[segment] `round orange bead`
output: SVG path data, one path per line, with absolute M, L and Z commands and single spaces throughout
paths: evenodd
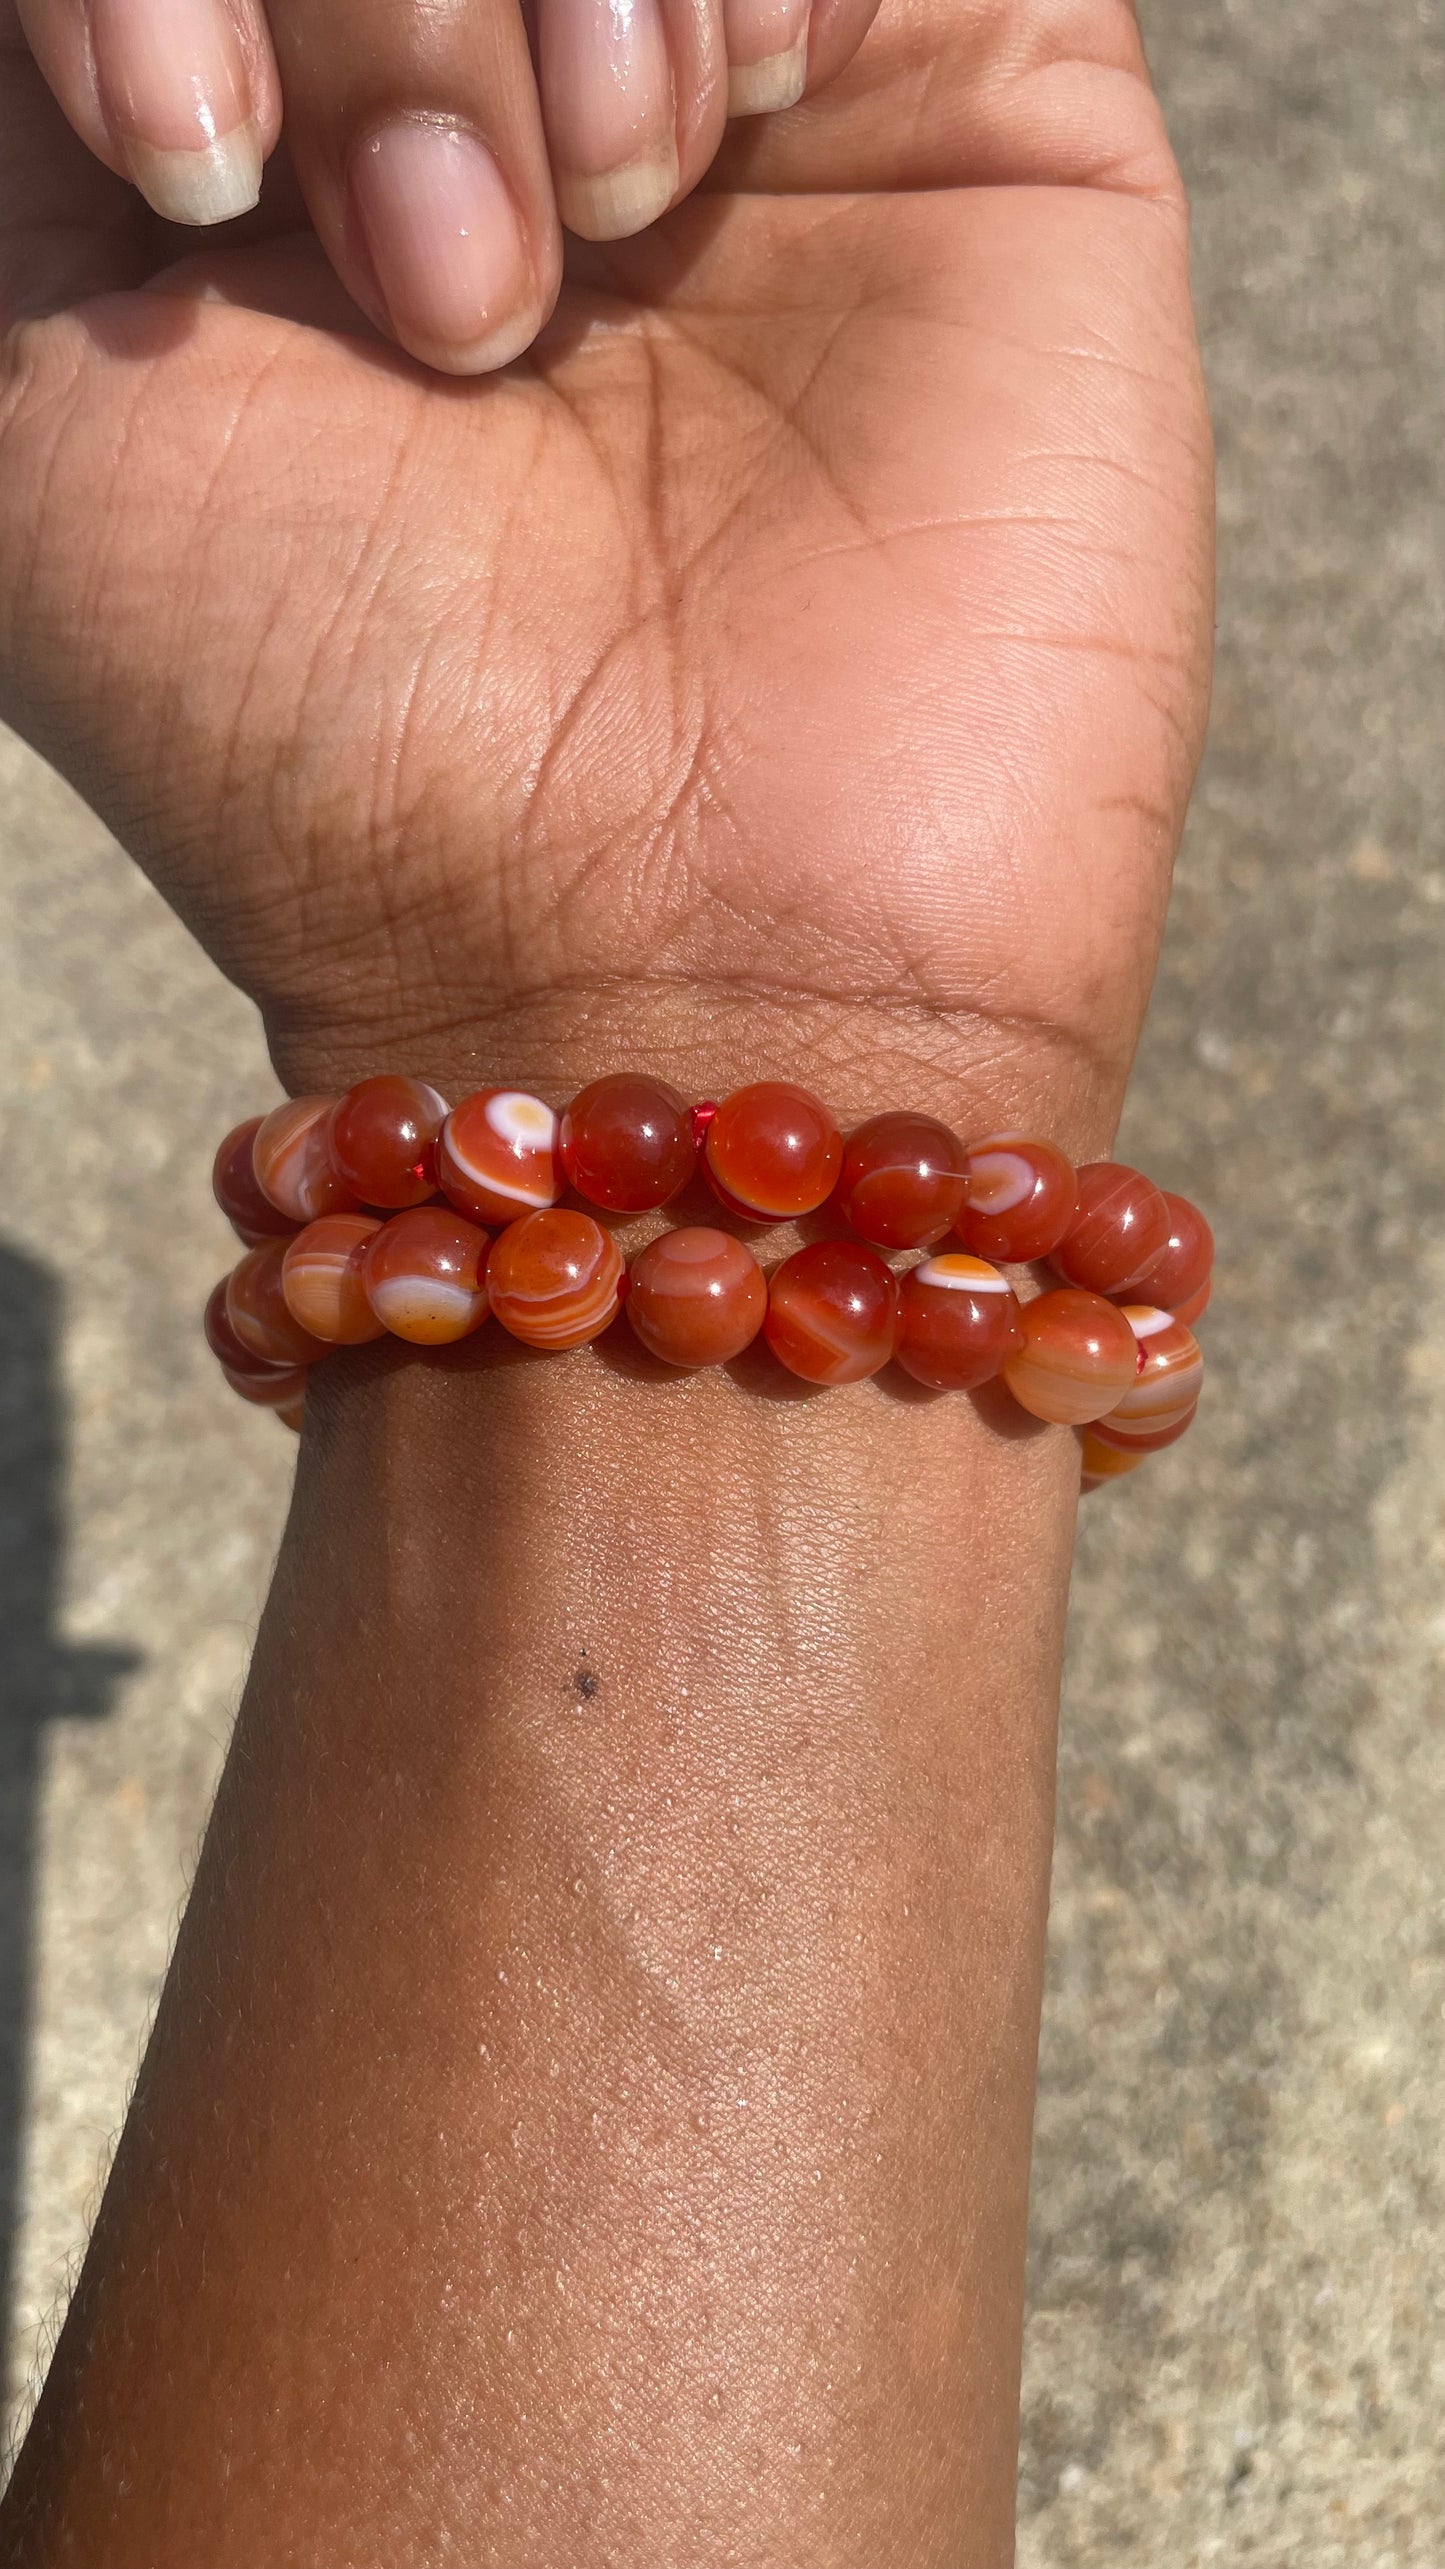
M 1194 1423 L 1198 1407 L 1196 1402 L 1181 1413 L 1176 1414 L 1169 1424 L 1151 1433 L 1127 1434 L 1115 1433 L 1115 1417 L 1111 1414 L 1092 1424 L 1090 1431 L 1103 1443 L 1119 1451 L 1132 1453 L 1143 1457 L 1155 1452 L 1164 1450 L 1185 1435 Z
M 1073 1165 L 1052 1144 L 1015 1134 L 1002 1134 L 970 1147 L 964 1173 L 964 1209 L 956 1225 L 958 1238 L 970 1253 L 994 1262 L 1025 1263 L 1048 1256 L 1064 1238 L 1076 1213 L 1077 1181 Z
M 640 1343 L 662 1361 L 684 1369 L 727 1364 L 750 1344 L 763 1324 L 768 1299 L 766 1281 L 751 1251 L 734 1236 L 707 1226 L 688 1226 L 662 1234 L 639 1253 L 631 1267 L 625 1309 Z
M 296 1320 L 285 1299 L 283 1276 L 286 1244 L 278 1240 L 260 1245 L 246 1253 L 233 1270 L 226 1284 L 225 1312 L 232 1331 L 249 1353 L 271 1365 L 304 1365 L 315 1361 L 328 1352 L 325 1344 Z
M 209 1347 L 224 1369 L 234 1372 L 266 1376 L 296 1370 L 290 1363 L 274 1363 L 258 1356 L 237 1335 L 229 1319 L 226 1306 L 230 1277 L 224 1277 L 213 1288 L 204 1310 L 203 1329 Z
M 1087 1292 L 1119 1296 L 1146 1282 L 1166 1250 L 1172 1222 L 1163 1194 L 1146 1176 L 1125 1164 L 1102 1162 L 1085 1165 L 1077 1171 L 1078 1205 L 1064 1238 L 1051 1254 L 1054 1267 L 1072 1285 Z
M 596 1337 L 609 1325 L 619 1308 L 624 1271 L 621 1255 L 610 1235 L 590 1216 L 566 1208 L 534 1212 L 507 1226 L 493 1245 L 489 1277 L 492 1308 L 505 1328 L 526 1344 L 550 1350 L 573 1348 Z
M 466 1097 L 445 1120 L 437 1145 L 437 1182 L 450 1203 L 476 1222 L 509 1224 L 528 1212 L 555 1206 L 564 1189 L 565 1177 L 560 1154 L 558 1117 L 543 1101 L 525 1092 L 494 1087 Z
M 561 1117 L 560 1154 L 569 1183 L 588 1201 L 613 1211 L 634 1212 L 661 1206 L 677 1194 L 694 1172 L 697 1155 L 689 1109 L 678 1093 L 660 1081 L 620 1073 L 602 1078 L 581 1090 Z
M 366 1251 L 363 1278 L 369 1306 L 378 1326 L 415 1345 L 453 1344 L 478 1330 L 488 1313 L 491 1245 L 486 1232 L 445 1206 L 426 1206 L 400 1212 L 378 1228 Z
M 877 1373 L 892 1358 L 898 1326 L 899 1290 L 893 1274 L 873 1250 L 854 1242 L 831 1240 L 805 1246 L 781 1264 L 769 1280 L 765 1336 L 782 1365 L 801 1378 L 817 1384 L 839 1385 L 863 1380 Z
M 1021 1407 L 1041 1421 L 1078 1426 L 1096 1420 L 1115 1407 L 1138 1375 L 1138 1351 L 1132 1331 L 1118 1308 L 1098 1295 L 1068 1289 L 1046 1293 L 1021 1307 L 1022 1347 L 1002 1369 L 1009 1390 Z
M 783 1221 L 806 1214 L 826 1202 L 838 1178 L 843 1156 L 842 1135 L 827 1108 L 807 1090 L 786 1082 L 762 1082 L 740 1089 L 724 1100 L 708 1124 L 704 1148 L 705 1171 L 723 1203 L 753 1220 Z
M 1188 1199 L 1163 1189 L 1163 1200 L 1169 1214 L 1169 1235 L 1162 1255 L 1148 1273 L 1148 1292 L 1154 1305 L 1180 1314 L 1186 1305 L 1196 1306 L 1185 1318 L 1193 1318 L 1204 1306 L 1198 1301 L 1202 1292 L 1206 1305 L 1215 1254 L 1213 1235 L 1205 1215 Z
M 1150 1440 L 1182 1419 L 1191 1418 L 1200 1398 L 1204 1370 L 1202 1354 L 1189 1328 L 1168 1311 L 1148 1306 L 1126 1305 L 1120 1311 L 1135 1337 L 1139 1358 L 1136 1378 L 1120 1402 L 1099 1421 L 1101 1428 L 1121 1443 Z
M 328 1212 L 356 1210 L 358 1200 L 333 1167 L 327 1143 L 327 1127 L 336 1100 L 328 1096 L 306 1096 L 286 1101 L 264 1117 L 252 1140 L 253 1171 L 266 1198 L 295 1224 L 306 1223 Z
M 838 1189 L 838 1209 L 861 1238 L 880 1246 L 900 1250 L 927 1246 L 944 1236 L 956 1221 L 964 1203 L 965 1153 L 957 1137 L 938 1120 L 918 1113 L 896 1112 L 876 1116 L 853 1133 L 845 1145 Z
M 270 1201 L 257 1182 L 253 1162 L 253 1143 L 264 1119 L 256 1116 L 235 1127 L 224 1139 L 213 1162 L 212 1183 L 216 1201 L 246 1247 L 259 1245 L 265 1238 L 289 1236 L 295 1225 Z
M 1191 1328 L 1195 1327 L 1208 1311 L 1212 1298 L 1213 1281 L 1211 1275 L 1196 1292 L 1172 1306 L 1175 1317 Z
M 1006 1279 L 991 1264 L 962 1252 L 937 1252 L 902 1278 L 896 1357 L 900 1365 L 916 1379 L 936 1389 L 970 1389 L 995 1378 L 1024 1342 L 1018 1301 Z
M 230 1388 L 250 1404 L 272 1409 L 284 1418 L 287 1424 L 300 1427 L 300 1404 L 304 1397 L 308 1368 L 302 1367 L 248 1371 L 223 1363 L 221 1370 Z
M 1139 1468 L 1148 1457 L 1139 1449 L 1123 1449 L 1109 1445 L 1092 1426 L 1081 1431 L 1082 1489 L 1088 1491 L 1124 1476 Z
M 436 1190 L 436 1142 L 449 1108 L 444 1098 L 426 1083 L 407 1077 L 384 1075 L 358 1082 L 335 1104 L 326 1132 L 332 1164 L 343 1182 L 361 1203 L 389 1210 L 422 1205 Z
M 364 1262 L 368 1246 L 382 1226 L 375 1218 L 352 1213 L 322 1216 L 295 1236 L 285 1248 L 282 1270 L 283 1293 L 292 1317 L 312 1336 L 332 1346 L 365 1344 L 383 1333 L 368 1301 L 364 1281 Z

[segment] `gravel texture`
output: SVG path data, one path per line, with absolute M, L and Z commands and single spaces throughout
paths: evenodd
M 1072 1622 L 1037 2153 L 1022 2471 L 1022 2569 L 1445 2564 L 1445 1384 L 1445 759 L 1441 752 L 1442 22 L 1433 0 L 1204 0 L 1190 11 L 1151 0 L 1145 26 L 1196 202 L 1198 285 L 1221 457 L 1221 653 L 1215 721 L 1122 1147 L 1218 1211 L 1223 1281 L 1207 1328 L 1214 1390 L 1191 1440 L 1088 1508 Z M 8 2253 L 11 2394 L 21 2398 L 81 2239 L 182 1901 L 287 1495 L 291 1442 L 219 1386 L 194 1325 L 229 1238 L 199 1182 L 217 1131 L 275 1091 L 254 1022 L 63 786 L 0 734 L 0 1633 L 0 2266 Z

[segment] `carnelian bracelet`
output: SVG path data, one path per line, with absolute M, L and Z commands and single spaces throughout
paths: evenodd
M 451 1108 L 431 1086 L 399 1075 L 367 1078 L 341 1096 L 296 1098 L 230 1132 L 214 1162 L 214 1193 L 247 1250 L 207 1303 L 206 1335 L 233 1389 L 298 1427 L 308 1366 L 334 1349 L 392 1335 L 429 1348 L 468 1338 L 491 1313 L 514 1338 L 540 1350 L 572 1349 L 600 1335 L 624 1307 L 638 1339 L 659 1360 L 682 1369 L 727 1364 L 761 1333 L 784 1367 L 815 1385 L 855 1383 L 893 1361 L 933 1389 L 974 1389 L 997 1378 L 1032 1417 L 1082 1430 L 1085 1486 L 1120 1476 L 1186 1432 L 1197 1406 L 1204 1368 L 1192 1328 L 1210 1299 L 1214 1241 L 1199 1209 L 1120 1162 L 1074 1166 L 1050 1143 L 1006 1133 L 966 1146 L 937 1119 L 911 1111 L 879 1114 L 845 1138 L 821 1101 L 793 1083 L 761 1082 L 695 1107 L 657 1080 L 623 1073 L 590 1083 L 561 1114 L 525 1091 L 486 1088 Z M 698 1171 L 733 1220 L 764 1226 L 829 1210 L 857 1236 L 822 1238 L 796 1251 L 767 1275 L 736 1232 L 695 1224 L 653 1237 L 629 1266 L 596 1214 L 561 1201 L 568 1192 L 607 1215 L 639 1214 L 669 1204 Z M 1047 1261 L 1063 1283 L 1022 1301 L 1001 1268 Z M 922 1261 L 896 1273 L 879 1252 L 921 1251 Z

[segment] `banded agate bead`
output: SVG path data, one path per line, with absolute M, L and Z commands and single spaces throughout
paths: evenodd
M 1194 1423 L 1198 1407 L 1197 1402 L 1174 1417 L 1172 1423 L 1152 1433 L 1115 1434 L 1115 1418 L 1111 1415 L 1091 1424 L 1091 1433 L 1096 1433 L 1102 1441 L 1118 1449 L 1144 1457 L 1166 1449 L 1185 1435 Z
M 1082 1487 L 1086 1492 L 1139 1469 L 1147 1458 L 1143 1451 L 1112 1446 L 1101 1437 L 1094 1426 L 1081 1430 Z
M 898 1250 L 930 1246 L 952 1228 L 963 1205 L 965 1158 L 962 1144 L 948 1128 L 932 1117 L 912 1112 L 890 1112 L 872 1118 L 850 1135 L 845 1145 L 838 1191 L 838 1208 L 858 1236 L 875 1245 Z
M 1148 1284 L 1151 1300 L 1159 1307 L 1181 1315 L 1191 1324 L 1207 1304 L 1214 1262 L 1215 1247 L 1212 1231 L 1203 1213 L 1188 1199 L 1163 1189 L 1163 1199 L 1171 1220 L 1166 1248 L 1149 1273 Z
M 255 1176 L 252 1145 L 264 1119 L 254 1116 L 236 1127 L 223 1139 L 213 1163 L 212 1180 L 215 1199 L 237 1235 L 247 1247 L 259 1245 L 265 1238 L 289 1236 L 295 1226 L 264 1194 Z
M 283 1281 L 286 1244 L 278 1240 L 262 1244 L 247 1252 L 234 1268 L 226 1283 L 225 1312 L 232 1331 L 251 1355 L 271 1365 L 303 1365 L 316 1361 L 327 1352 L 325 1344 L 296 1320 L 286 1302 Z
M 445 1119 L 437 1145 L 437 1183 L 451 1204 L 474 1221 L 507 1225 L 531 1211 L 549 1208 L 559 1201 L 565 1182 L 559 1147 L 558 1120 L 550 1106 L 526 1092 L 496 1088 L 469 1095 Z
M 1197 1291 L 1173 1306 L 1174 1316 L 1191 1328 L 1195 1327 L 1206 1314 L 1212 1299 L 1212 1274 Z
M 1047 1256 L 1059 1246 L 1075 1216 L 1078 1184 L 1072 1163 L 1052 1144 L 1012 1133 L 994 1136 L 969 1148 L 964 1170 L 964 1208 L 956 1226 L 958 1238 L 970 1253 L 993 1262 L 1027 1263 Z
M 273 1410 L 289 1424 L 299 1428 L 301 1403 L 305 1392 L 308 1367 L 258 1369 L 250 1372 L 224 1363 L 221 1369 L 228 1386 L 248 1403 Z
M 367 1248 L 363 1271 L 364 1290 L 377 1326 L 410 1343 L 427 1346 L 456 1343 L 479 1329 L 490 1308 L 488 1281 L 491 1243 L 486 1233 L 446 1206 L 426 1206 L 399 1212 L 377 1229 Z
M 1101 1162 L 1087 1164 L 1077 1171 L 1078 1199 L 1076 1213 L 1063 1239 L 1052 1253 L 1052 1264 L 1070 1285 L 1087 1292 L 1118 1297 L 1147 1280 L 1167 1247 L 1171 1218 L 1162 1192 L 1146 1176 L 1125 1164 Z
M 659 1207 L 675 1196 L 693 1174 L 697 1155 L 690 1111 L 678 1093 L 660 1081 L 625 1073 L 597 1079 L 580 1091 L 563 1114 L 560 1127 L 560 1156 L 571 1187 L 592 1203 L 616 1212 L 635 1212 Z
M 911 1376 L 934 1389 L 971 1389 L 995 1378 L 1024 1343 L 1019 1304 L 1007 1280 L 990 1263 L 960 1252 L 942 1252 L 923 1261 L 902 1279 L 896 1359 Z
M 779 1361 L 794 1374 L 815 1384 L 840 1385 L 866 1379 L 880 1371 L 893 1355 L 898 1325 L 899 1287 L 891 1271 L 873 1250 L 857 1243 L 832 1239 L 806 1246 L 782 1262 L 769 1280 L 764 1336 Z
M 710 1184 L 726 1208 L 752 1220 L 785 1221 L 815 1210 L 831 1195 L 843 1160 L 842 1135 L 827 1108 L 807 1090 L 788 1082 L 760 1082 L 735 1091 L 721 1103 L 707 1125 L 704 1147 L 704 1168 Z
M 436 1142 L 448 1111 L 447 1102 L 431 1086 L 410 1077 L 381 1075 L 358 1082 L 335 1104 L 327 1129 L 327 1141 L 333 1168 L 355 1198 L 367 1205 L 392 1210 L 421 1205 L 436 1189 Z
M 1203 1357 L 1190 1329 L 1167 1311 L 1152 1306 L 1125 1305 L 1120 1313 L 1134 1336 L 1138 1352 L 1136 1378 L 1119 1403 L 1099 1420 L 1100 1430 L 1118 1442 L 1152 1446 L 1157 1438 L 1188 1423 L 1197 1407 L 1203 1383 Z
M 315 1338 L 329 1345 L 359 1345 L 381 1336 L 382 1324 L 372 1311 L 364 1283 L 364 1264 L 368 1246 L 382 1226 L 377 1219 L 355 1213 L 322 1216 L 289 1241 L 283 1257 L 282 1284 L 286 1303 L 294 1319 Z
M 571 1349 L 596 1337 L 611 1323 L 619 1307 L 624 1278 L 623 1258 L 609 1234 L 590 1216 L 566 1208 L 536 1211 L 509 1225 L 494 1242 L 488 1279 L 492 1307 L 500 1323 L 525 1344 L 549 1350 Z
M 336 1101 L 328 1096 L 312 1096 L 287 1100 L 264 1117 L 251 1143 L 254 1173 L 266 1198 L 295 1224 L 304 1224 L 326 1213 L 356 1210 L 356 1197 L 334 1169 L 327 1145 L 327 1126 Z
M 735 1236 L 707 1226 L 687 1226 L 662 1234 L 639 1253 L 631 1267 L 625 1307 L 632 1327 L 642 1345 L 663 1362 L 685 1369 L 727 1364 L 750 1344 L 763 1324 L 768 1302 L 767 1285 L 753 1253 Z
M 227 1296 L 230 1279 L 228 1275 L 218 1282 L 208 1298 L 203 1315 L 203 1330 L 209 1348 L 227 1374 L 239 1373 L 264 1377 L 296 1371 L 293 1364 L 271 1362 L 256 1355 L 250 1347 L 238 1337 L 227 1314 Z
M 1004 1379 L 1015 1400 L 1032 1416 L 1052 1423 L 1079 1426 L 1099 1419 L 1116 1406 L 1138 1375 L 1138 1353 L 1133 1333 L 1117 1306 L 1092 1293 L 1067 1289 L 1046 1293 L 1021 1307 L 1022 1348 L 1004 1364 Z

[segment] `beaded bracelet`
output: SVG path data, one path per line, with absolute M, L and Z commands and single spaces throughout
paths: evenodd
M 1192 1329 L 1211 1297 L 1213 1236 L 1199 1209 L 1120 1162 L 1074 1166 L 1050 1143 L 1008 1133 L 965 1147 L 945 1125 L 919 1112 L 885 1112 L 844 1137 L 825 1105 L 801 1086 L 767 1081 L 692 1107 L 662 1082 L 623 1073 L 590 1083 L 561 1115 L 527 1092 L 486 1088 L 453 1107 L 424 1082 L 392 1075 L 367 1078 L 340 1097 L 302 1096 L 234 1129 L 216 1155 L 213 1190 L 247 1252 L 209 1297 L 205 1334 L 234 1390 L 299 1426 L 308 1366 L 335 1349 L 391 1335 L 431 1348 L 468 1338 L 492 1314 L 513 1337 L 537 1349 L 566 1350 L 598 1337 L 624 1308 L 638 1340 L 659 1360 L 682 1369 L 728 1364 L 760 1334 L 786 1369 L 819 1386 L 859 1382 L 893 1361 L 929 1388 L 972 1390 L 998 1378 L 1030 1416 L 1081 1430 L 1085 1487 L 1121 1476 L 1186 1432 L 1196 1412 L 1204 1367 Z M 766 1226 L 829 1210 L 857 1236 L 819 1238 L 765 1272 L 737 1232 L 693 1224 L 654 1237 L 627 1266 L 609 1230 L 591 1213 L 561 1202 L 567 1190 L 607 1215 L 640 1214 L 672 1202 L 698 1169 L 733 1221 Z M 1025 1301 L 1000 1269 L 1043 1261 L 1063 1282 Z M 921 1251 L 921 1261 L 897 1272 L 879 1252 Z

